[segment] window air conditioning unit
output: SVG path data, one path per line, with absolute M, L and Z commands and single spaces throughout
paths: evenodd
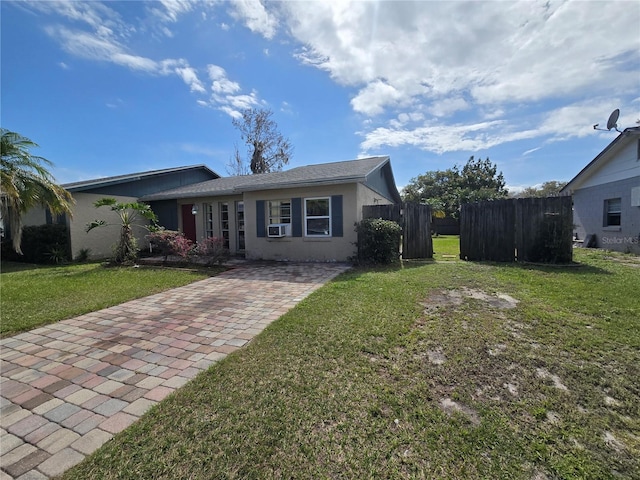
M 286 236 L 286 229 L 288 224 L 270 224 L 272 225 L 268 225 L 268 237 L 273 238 L 280 238 Z

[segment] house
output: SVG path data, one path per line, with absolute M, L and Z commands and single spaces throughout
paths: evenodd
M 585 240 L 589 234 L 594 241 L 593 246 L 611 250 L 640 253 L 640 127 L 633 127 L 624 130 L 562 189 L 560 193 L 573 195 L 574 221 L 575 226 L 574 233 L 578 240 Z
M 160 191 L 219 178 L 218 174 L 203 165 L 181 167 L 156 170 L 71 183 L 61 185 L 71 193 L 75 201 L 71 219 L 64 215 L 54 218 L 46 208 L 35 208 L 27 212 L 23 219 L 24 226 L 57 223 L 66 224 L 68 228 L 72 255 L 74 259 L 84 249 L 89 249 L 91 258 L 104 258 L 112 255 L 112 247 L 117 241 L 119 230 L 116 226 L 95 229 L 87 233 L 86 228 L 87 224 L 96 219 L 104 219 L 108 222 L 117 220 L 115 213 L 111 212 L 108 207 L 94 208 L 94 202 L 102 198 L 111 197 L 122 203 L 136 202 L 140 197 Z M 157 201 L 152 207 L 158 217 L 160 223 L 171 229 L 178 229 L 177 201 Z M 139 228 L 135 235 L 142 241 L 147 231 Z
M 149 203 L 154 210 L 157 205 L 175 205 L 178 218 L 178 229 L 193 241 L 213 236 L 222 238 L 232 254 L 241 254 L 250 259 L 305 261 L 345 261 L 356 253 L 355 223 L 362 220 L 362 205 L 400 203 L 400 196 L 396 188 L 389 157 L 385 156 L 299 167 L 285 171 L 243 176 L 223 177 L 144 195 L 139 200 Z

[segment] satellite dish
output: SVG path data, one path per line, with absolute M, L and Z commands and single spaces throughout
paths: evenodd
M 599 128 L 599 124 L 596 124 L 593 126 L 594 130 L 610 131 L 611 129 L 615 129 L 617 132 L 622 133 L 617 127 L 617 122 L 620 114 L 620 110 L 619 109 L 615 109 L 610 115 L 608 120 L 607 122 L 607 126 L 606 130 L 602 128 Z
M 620 110 L 619 109 L 615 109 L 611 114 L 607 122 L 607 130 L 611 130 L 613 128 L 617 131 L 619 131 L 617 127 L 617 122 L 620 114 Z

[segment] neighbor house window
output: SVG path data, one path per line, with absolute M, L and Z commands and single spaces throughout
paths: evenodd
M 304 200 L 305 204 L 305 235 L 315 237 L 331 237 L 331 205 L 330 198 L 308 198 Z
M 605 216 L 605 222 L 604 226 L 621 226 L 621 198 L 606 199 L 605 202 L 604 210 Z
M 291 224 L 291 204 L 290 200 L 282 200 L 277 201 L 268 201 L 269 209 L 269 215 L 268 220 L 269 225 L 276 224 Z

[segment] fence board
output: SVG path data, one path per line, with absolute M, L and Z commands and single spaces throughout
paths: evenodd
M 373 205 L 363 206 L 363 218 L 379 218 L 394 221 L 400 224 L 403 230 L 402 258 L 432 258 L 433 254 L 433 250 L 431 234 L 431 206 L 412 203 L 407 203 L 392 205 Z
M 550 197 L 501 200 L 462 205 L 460 224 L 460 258 L 469 260 L 510 262 L 515 261 L 554 263 L 567 263 L 572 261 L 572 235 L 573 223 L 571 197 Z
M 424 205 L 412 203 L 405 203 L 403 206 L 403 214 L 404 224 L 403 233 L 403 247 L 402 254 L 403 258 L 409 258 L 413 259 L 420 258 L 432 258 L 433 252 L 431 233 L 431 209 L 429 205 Z

